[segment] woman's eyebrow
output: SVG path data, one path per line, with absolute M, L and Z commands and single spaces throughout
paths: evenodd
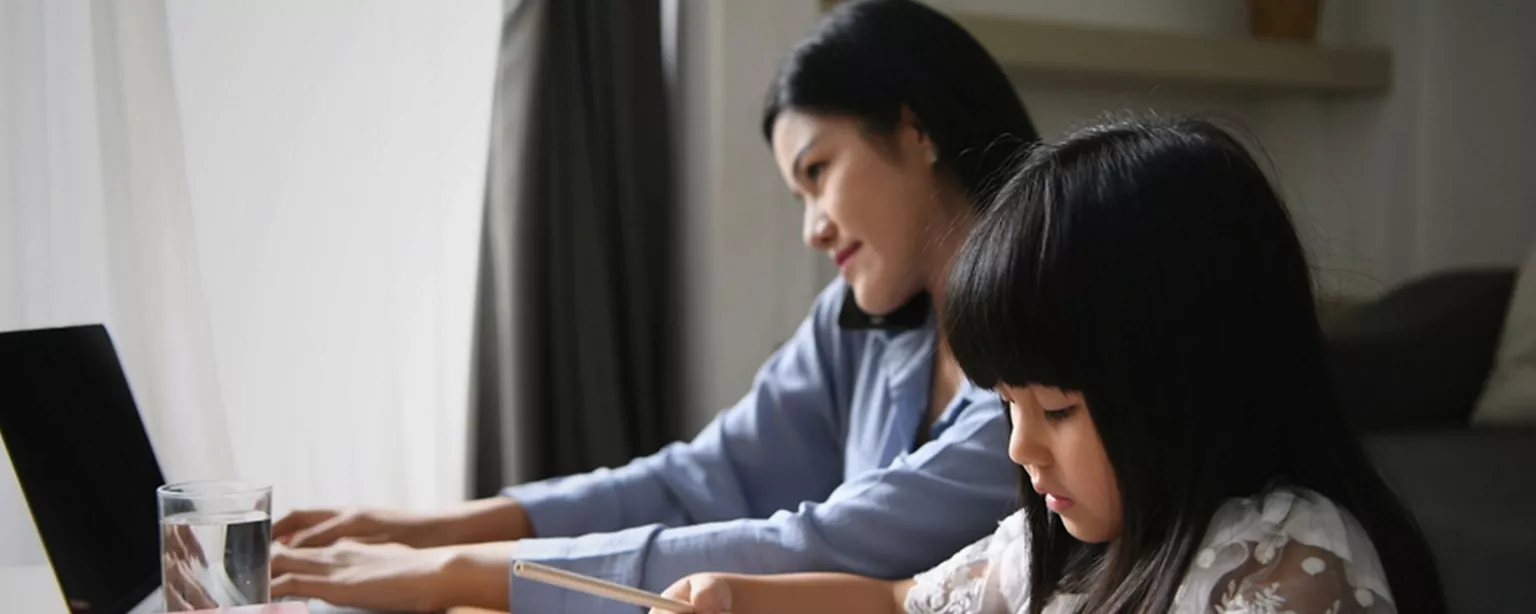
M 793 173 L 798 176 L 803 174 L 803 168 L 801 162 L 808 152 L 816 143 L 819 139 L 821 135 L 818 133 L 813 135 L 801 146 L 793 159 L 792 164 Z

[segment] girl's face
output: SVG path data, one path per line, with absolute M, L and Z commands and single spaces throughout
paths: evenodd
M 785 183 L 804 206 L 803 237 L 808 248 L 826 253 L 853 290 L 860 309 L 879 316 L 896 310 L 934 281 L 933 273 L 942 265 L 943 239 L 949 235 L 956 218 L 955 207 L 944 204 L 953 201 L 937 179 L 935 146 L 911 121 L 903 120 L 890 137 L 868 135 L 857 119 L 845 116 L 808 114 L 791 109 L 781 112 L 773 124 L 772 151 Z
M 1009 444 L 1009 456 L 1027 472 L 1035 490 L 1045 496 L 1048 507 L 1062 518 L 1064 526 L 1075 538 L 1088 543 L 1101 543 L 1114 540 L 1120 535 L 1123 525 L 1123 511 L 1115 475 L 1082 394 L 1041 386 L 1014 387 L 1003 385 L 998 390 L 1009 404 L 1013 426 Z

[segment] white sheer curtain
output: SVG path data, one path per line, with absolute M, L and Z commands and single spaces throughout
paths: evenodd
M 133 390 L 169 478 L 182 479 L 233 475 L 233 465 L 192 228 L 176 103 L 172 89 L 163 4 L 138 2 L 131 11 L 110 3 L 44 0 L 9 0 L 4 2 L 0 89 L 0 257 L 0 330 L 104 322 L 113 334 Z M 42 562 L 35 536 L 7 463 L 0 494 L 0 563 Z
M 357 505 L 428 508 L 467 496 L 468 371 L 476 266 L 501 5 L 500 0 L 357 0 L 169 1 L 168 20 L 197 236 L 237 470 L 275 485 L 274 506 Z
M 349 504 L 430 507 L 465 496 L 466 400 L 474 269 L 500 3 L 495 0 L 217 3 L 147 0 L 125 4 L 79 0 L 3 0 L 0 11 L 0 330 L 104 321 L 111 330 L 168 479 L 239 476 L 274 483 L 277 512 L 296 505 Z M 8 462 L 0 463 L 0 565 L 44 562 Z

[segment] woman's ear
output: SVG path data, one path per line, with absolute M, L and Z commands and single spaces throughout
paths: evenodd
M 902 105 L 900 119 L 897 127 L 898 137 L 903 148 L 912 147 L 920 149 L 925 160 L 931 165 L 937 164 L 939 157 L 937 147 L 910 108 Z

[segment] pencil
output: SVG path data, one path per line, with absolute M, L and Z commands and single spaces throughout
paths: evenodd
M 667 598 L 635 588 L 528 561 L 514 561 L 512 565 L 513 574 L 528 579 L 638 606 L 655 608 L 680 614 L 692 614 L 695 610 L 690 604 Z

